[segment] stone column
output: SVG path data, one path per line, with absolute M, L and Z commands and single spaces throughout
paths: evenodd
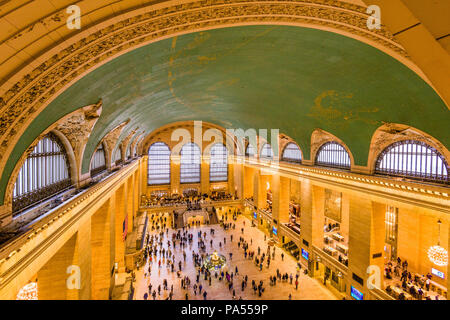
M 125 183 L 126 189 L 125 187 L 126 193 L 125 192 L 126 204 L 126 211 L 125 213 L 128 217 L 128 230 L 127 228 L 128 233 L 132 232 L 133 231 L 134 219 L 135 214 L 134 213 L 134 204 L 133 200 L 134 190 L 133 185 L 134 187 L 134 174 L 128 178 L 126 184 Z
M 116 200 L 115 203 L 115 207 L 112 212 L 114 216 L 115 222 L 115 260 L 118 264 L 119 272 L 124 271 L 125 265 L 124 261 L 125 249 L 125 242 L 123 239 L 123 225 L 125 218 L 125 211 L 126 207 L 125 202 L 126 196 L 125 198 L 126 182 L 119 187 L 115 193 Z M 130 221 L 127 222 L 130 223 Z
M 235 165 L 232 163 L 228 162 L 228 192 L 232 195 L 236 194 L 235 193 L 235 175 L 234 173 L 235 169 Z
M 209 193 L 210 189 L 210 171 L 209 173 L 210 167 L 209 163 L 210 159 L 209 156 L 204 156 L 202 157 L 201 166 L 201 173 L 200 178 L 201 176 L 200 183 L 200 191 L 203 195 L 205 193 Z
M 348 267 L 349 273 L 347 279 L 348 283 L 347 290 L 348 297 L 350 298 L 351 285 L 364 294 L 364 299 L 369 298 L 368 278 L 376 287 L 383 289 L 384 281 L 384 253 L 385 231 L 385 215 L 386 205 L 374 202 L 367 198 L 362 197 L 358 195 L 351 194 L 349 201 L 349 263 Z M 360 279 L 360 282 L 354 279 Z
M 254 196 L 254 186 L 256 170 L 253 168 L 245 166 L 243 166 L 243 197 L 245 198 L 249 198 L 253 196 Z
M 273 220 L 277 220 L 277 228 L 280 224 L 289 222 L 289 210 L 290 188 L 290 179 L 277 174 L 272 176 L 272 183 L 271 187 L 273 199 L 272 208 L 272 214 Z
M 300 235 L 302 240 L 301 245 L 301 249 L 303 249 L 309 253 L 309 260 L 307 261 L 302 257 L 300 258 L 302 263 L 308 264 L 311 273 L 314 271 L 314 262 L 312 253 L 313 251 L 313 245 L 317 247 L 320 251 L 323 247 L 324 212 L 324 189 L 317 186 L 313 186 L 310 180 L 305 179 L 301 181 L 300 190 L 301 188 L 301 214 L 300 221 L 301 231 Z
M 139 208 L 140 204 L 139 204 L 141 192 L 140 194 L 139 189 L 139 175 L 137 171 L 135 174 L 133 193 L 133 209 L 134 207 L 133 213 L 134 219 L 136 219 L 137 213 L 139 210 Z
M 140 159 L 139 173 L 140 171 L 140 184 L 139 203 L 141 195 L 143 195 L 147 194 L 148 176 L 148 156 L 145 156 Z
M 38 280 L 38 298 L 41 300 L 76 300 L 80 299 L 87 300 L 91 298 L 91 259 L 90 255 L 91 243 L 91 222 L 88 217 L 80 226 L 77 232 L 57 251 L 39 271 L 37 276 Z
M 254 197 L 253 195 L 255 205 L 258 209 L 262 209 L 266 207 L 267 203 L 267 192 L 266 183 L 264 183 L 268 180 L 268 176 L 261 175 L 261 173 L 258 169 L 254 177 Z
M 171 161 L 170 168 L 171 168 L 170 172 L 170 176 L 171 192 L 180 194 L 182 193 L 180 187 L 180 156 L 178 155 L 172 155 L 171 157 Z
M 236 190 L 237 197 L 240 199 L 243 199 L 243 188 L 244 174 L 243 165 L 240 163 L 235 163 L 233 164 L 234 168 L 234 180 L 233 195 L 235 190 Z
M 103 300 L 108 299 L 111 286 L 112 270 L 114 263 L 114 230 L 113 226 L 114 218 L 112 211 L 114 206 L 115 198 L 114 196 L 107 201 L 92 215 L 91 222 L 91 239 L 92 281 L 92 291 L 91 296 L 93 300 Z

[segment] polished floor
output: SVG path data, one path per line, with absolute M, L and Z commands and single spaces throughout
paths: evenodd
M 303 273 L 303 267 L 299 277 L 299 288 L 295 289 L 296 260 L 285 252 L 283 262 L 281 257 L 282 249 L 277 246 L 276 250 L 275 259 L 271 261 L 269 269 L 265 264 L 261 272 L 252 260 L 245 259 L 242 247 L 239 248 L 237 244 L 241 235 L 249 244 L 249 250 L 257 250 L 258 246 L 261 247 L 261 253 L 267 251 L 267 241 L 264 241 L 264 233 L 255 227 L 251 227 L 251 221 L 243 216 L 239 216 L 234 230 L 225 231 L 218 225 L 194 227 L 189 230 L 195 236 L 191 245 L 184 249 L 187 255 L 186 261 L 182 266 L 182 277 L 187 276 L 191 279 L 191 287 L 185 291 L 181 287 L 181 278 L 177 278 L 178 261 L 183 261 L 183 251 L 178 244 L 175 251 L 176 268 L 173 273 L 168 269 L 164 262 L 159 269 L 157 259 L 153 259 L 150 276 L 144 274 L 148 269 L 148 263 L 136 273 L 135 294 L 133 299 L 143 299 L 144 295 L 148 290 L 148 285 L 152 283 L 152 291 L 161 285 L 161 295 L 156 294 L 156 300 L 166 299 L 169 295 L 169 291 L 163 290 L 163 280 L 167 278 L 169 290 L 172 284 L 174 291 L 173 300 L 184 300 L 187 291 L 190 300 L 201 300 L 204 296 L 194 294 L 192 287 L 196 278 L 196 269 L 192 260 L 192 251 L 198 252 L 197 241 L 197 233 L 199 229 L 207 233 L 207 253 L 211 253 L 216 250 L 227 257 L 228 271 L 234 271 L 237 265 L 239 274 L 233 280 L 236 297 L 246 300 L 255 300 L 259 299 L 274 300 L 288 300 L 291 293 L 293 300 L 332 300 L 337 298 L 329 290 L 316 280 L 311 278 Z M 211 286 L 201 277 L 200 282 L 207 292 L 207 300 L 232 300 L 232 293 L 224 280 L 220 281 L 213 276 Z M 270 286 L 269 277 L 276 275 L 277 267 L 281 273 L 292 274 L 294 278 L 293 283 L 277 281 L 276 286 Z M 252 280 L 258 282 L 263 279 L 265 290 L 261 297 L 250 288 Z M 248 287 L 242 291 L 241 286 L 242 277 L 248 275 Z M 215 236 L 210 235 L 210 228 L 215 229 Z M 223 245 L 223 237 L 227 238 L 226 245 Z M 232 255 L 232 261 L 228 260 L 230 251 Z M 169 230 L 169 239 L 174 230 Z M 222 241 L 222 248 L 219 248 L 219 241 Z M 167 248 L 166 237 L 163 245 Z M 208 242 L 213 238 L 213 246 Z M 150 294 L 147 300 L 153 300 Z M 240 231 L 244 226 L 244 234 Z M 233 242 L 229 240 L 233 234 Z

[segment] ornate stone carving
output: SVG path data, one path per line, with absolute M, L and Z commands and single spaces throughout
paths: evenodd
M 145 133 L 146 132 L 142 132 L 142 133 L 136 135 L 132 141 L 131 142 L 130 149 L 133 154 L 133 152 L 138 142 L 144 137 Z M 137 149 L 136 147 L 136 151 L 137 153 Z M 131 155 L 134 156 L 134 154 Z
M 18 175 L 21 168 L 28 156 L 34 149 L 38 142 L 48 133 L 53 130 L 57 130 L 65 136 L 71 145 L 74 155 L 75 172 L 78 174 L 78 169 L 81 168 L 82 157 L 85 146 L 90 134 L 102 111 L 102 100 L 100 99 L 97 103 L 83 107 L 65 116 L 41 133 L 25 151 L 17 163 L 10 177 L 6 190 L 4 205 L 11 205 L 13 189 Z M 73 180 L 78 181 L 77 177 Z
M 368 163 L 368 170 L 372 173 L 375 169 L 375 165 L 378 155 L 388 146 L 396 142 L 406 140 L 414 140 L 422 142 L 433 147 L 447 159 L 450 157 L 450 152 L 442 143 L 425 133 L 412 127 L 406 125 L 393 123 L 384 123 L 373 135 L 370 147 Z
M 127 148 L 129 144 L 129 143 L 132 138 L 136 133 L 139 128 L 140 127 L 137 127 L 133 130 L 122 140 L 121 145 L 122 159 L 125 160 L 126 160 L 126 154 Z
M 363 7 L 334 0 L 294 0 L 288 1 L 221 0 L 213 2 L 193 1 L 154 10 L 138 15 L 124 19 L 95 32 L 64 49 L 43 63 L 16 83 L 0 97 L 0 135 L 2 143 L 0 145 L 0 163 L 4 163 L 17 139 L 25 130 L 24 124 L 31 118 L 35 118 L 53 97 L 80 75 L 100 64 L 104 61 L 134 47 L 174 34 L 192 32 L 204 29 L 231 25 L 276 23 L 318 26 L 352 34 L 406 57 L 406 52 L 393 38 L 384 27 L 380 30 L 367 30 L 366 25 L 367 16 Z
M 107 167 L 111 162 L 112 156 L 112 152 L 113 152 L 123 128 L 130 122 L 130 118 L 120 124 L 109 132 L 102 140 L 103 143 L 105 148 L 107 160 Z
M 102 109 L 102 100 L 100 99 L 96 104 L 90 105 L 82 108 L 72 113 L 67 117 L 65 117 L 63 121 L 59 121 L 55 129 L 63 133 L 67 138 L 71 144 L 73 149 L 76 154 L 81 151 L 88 140 L 91 132 L 101 113 Z

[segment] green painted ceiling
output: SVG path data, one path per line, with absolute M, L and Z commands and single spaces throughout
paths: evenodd
M 450 141 L 449 124 L 450 112 L 433 89 L 407 67 L 377 49 L 356 40 L 332 33 L 313 29 L 287 26 L 247 26 L 228 28 L 190 34 L 157 42 L 135 50 L 119 57 L 95 70 L 70 87 L 49 105 L 30 126 L 17 144 L 4 172 L 0 188 L 2 193 L 12 169 L 22 153 L 44 128 L 75 109 L 103 99 L 103 112 L 92 133 L 85 152 L 82 171 L 87 173 L 91 156 L 99 140 L 108 132 L 126 119 L 131 118 L 121 137 L 138 126 L 148 133 L 161 126 L 172 122 L 186 120 L 203 120 L 228 128 L 277 128 L 297 141 L 305 157 L 309 158 L 311 132 L 316 128 L 321 128 L 341 138 L 349 147 L 358 165 L 366 165 L 371 135 L 384 121 L 411 125 L 432 135 L 448 147 Z

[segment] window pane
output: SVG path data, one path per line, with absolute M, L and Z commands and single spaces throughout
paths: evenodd
M 439 181 L 448 182 L 447 170 L 448 166 L 447 163 L 441 154 L 434 148 L 420 141 L 407 140 L 403 141 L 397 142 L 387 147 L 378 157 L 376 165 L 376 172 L 378 173 L 394 175 L 406 177 L 417 178 L 433 181 Z M 396 159 L 394 162 L 390 162 L 389 159 Z M 387 163 L 385 159 L 388 159 Z
M 296 162 L 300 163 L 302 159 L 301 158 L 301 152 L 297 145 L 294 143 L 289 143 L 285 148 L 283 152 L 282 159 L 282 160 Z
M 341 168 L 345 169 L 349 169 L 351 161 L 349 155 L 343 146 L 335 142 L 327 142 L 321 146 L 317 154 L 316 159 L 316 164 L 324 166 Z
M 200 148 L 196 144 L 192 143 L 186 143 L 182 148 L 180 154 L 181 155 L 180 160 L 180 183 L 200 183 L 200 165 L 201 157 Z
M 148 184 L 151 185 L 166 184 L 170 184 L 170 150 L 168 146 L 164 143 L 160 142 L 156 142 L 149 148 L 148 157 Z
M 270 144 L 267 143 L 263 145 L 261 152 L 261 157 L 263 158 L 272 159 L 273 157 L 273 151 Z
M 20 170 L 15 185 L 13 195 L 13 212 L 16 212 L 29 206 L 34 204 L 39 201 L 51 196 L 70 186 L 70 178 L 67 158 L 64 147 L 56 136 L 50 133 L 37 143 L 33 150 L 28 156 Z
M 210 182 L 228 181 L 228 155 L 227 150 L 225 146 L 221 144 L 214 144 L 211 149 L 210 156 Z

